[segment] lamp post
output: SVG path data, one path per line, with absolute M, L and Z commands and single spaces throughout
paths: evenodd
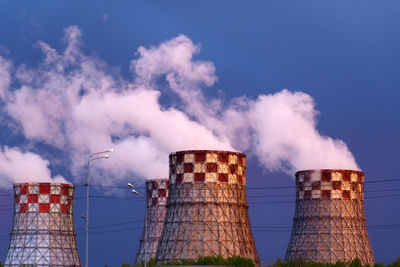
M 129 183 L 128 182 L 128 186 L 133 189 L 130 191 L 134 194 L 135 194 L 142 198 L 145 202 L 145 216 L 144 241 L 144 267 L 148 266 L 147 265 L 147 259 L 148 261 L 146 254 L 147 256 L 147 206 L 148 204 L 146 198 L 144 194 L 136 190 L 133 184 Z
M 89 204 L 90 174 L 90 165 L 92 161 L 103 159 L 108 159 L 110 155 L 106 153 L 114 152 L 112 148 L 105 151 L 98 152 L 92 153 L 89 157 L 87 164 L 87 182 L 86 187 L 87 185 L 87 190 L 86 199 L 87 197 L 86 206 L 86 216 L 82 216 L 86 223 L 86 250 L 85 263 L 86 267 L 88 267 L 89 248 L 89 244 L 88 240 L 89 240 L 88 236 L 89 232 Z

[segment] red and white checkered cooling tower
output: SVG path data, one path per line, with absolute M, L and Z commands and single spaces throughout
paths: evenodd
M 202 151 L 182 151 L 173 153 L 169 156 L 170 161 L 169 188 L 168 194 L 167 215 L 156 255 L 156 261 L 162 262 L 186 259 L 196 259 L 200 256 L 215 256 L 222 255 L 225 259 L 234 255 L 252 259 L 259 266 L 259 261 L 249 221 L 245 187 L 246 181 L 246 157 L 243 153 L 220 151 L 200 150 Z
M 48 183 L 22 183 L 14 185 L 15 204 L 13 226 L 10 239 L 9 247 L 5 262 L 5 266 L 81 266 L 76 244 L 73 219 L 73 206 L 74 186 L 70 184 Z
M 146 215 L 142 238 L 141 237 L 140 242 L 136 257 L 136 263 L 144 260 L 148 261 L 149 259 L 154 258 L 157 250 L 159 241 L 164 225 L 165 218 L 166 214 L 166 209 L 168 194 L 168 179 L 151 179 L 146 181 Z
M 360 171 L 346 170 L 309 170 L 296 172 L 296 185 L 297 189 L 295 214 L 290 242 L 286 254 L 286 260 L 302 259 L 308 261 L 331 263 L 351 261 L 356 258 L 360 259 L 362 264 L 374 265 L 374 258 L 366 227 L 366 219 L 364 213 L 363 193 L 364 173 Z

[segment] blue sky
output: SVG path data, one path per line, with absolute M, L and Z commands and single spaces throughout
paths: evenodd
M 217 81 L 201 90 L 207 98 L 223 97 L 227 101 L 244 95 L 253 100 L 261 94 L 267 95 L 274 94 L 285 88 L 292 92 L 302 91 L 315 100 L 315 110 L 319 111 L 317 129 L 320 134 L 343 140 L 366 175 L 366 180 L 376 181 L 400 178 L 397 173 L 400 129 L 399 94 L 400 30 L 399 3 L 395 1 L 254 1 L 247 3 L 236 1 L 106 1 L 36 1 L 1 1 L 0 6 L 0 55 L 13 62 L 14 70 L 24 64 L 29 68 L 37 69 L 45 59 L 36 42 L 41 41 L 62 52 L 66 45 L 62 40 L 65 28 L 76 24 L 82 33 L 82 53 L 93 58 L 100 58 L 107 64 L 106 73 L 116 72 L 121 79 L 132 81 L 131 61 L 140 57 L 137 52 L 139 45 L 147 48 L 160 45 L 184 33 L 200 50 L 192 59 L 214 63 Z M 91 266 L 114 265 L 133 261 L 141 231 L 141 223 L 112 227 L 98 228 L 100 233 L 91 236 Z M 1 146 L 17 147 L 34 152 L 49 160 L 53 172 L 79 184 L 84 183 L 75 175 L 85 175 L 71 170 L 72 160 L 67 152 L 41 141 L 37 142 L 27 138 L 15 122 L 2 109 L 0 141 Z M 291 226 L 294 213 L 294 194 L 293 189 L 257 190 L 248 190 L 251 222 L 253 226 Z M 366 184 L 366 206 L 367 226 L 400 224 L 399 196 L 400 182 L 386 182 Z M 138 200 L 105 199 L 95 198 L 92 202 L 92 226 L 98 226 L 135 221 L 143 217 L 143 204 Z M 268 263 L 284 256 L 291 232 L 263 231 L 254 227 L 256 245 L 261 259 Z M 387 263 L 399 257 L 398 243 L 400 228 L 370 229 L 369 233 L 376 260 Z M 248 187 L 295 185 L 293 177 L 282 171 L 270 171 L 263 166 L 254 154 L 249 160 L 247 176 Z M 11 230 L 12 211 L 0 209 L 0 254 L 4 259 L 8 243 L 6 236 Z M 75 205 L 76 228 L 81 230 L 84 226 L 79 215 L 85 211 L 83 200 L 77 199 Z M 174 105 L 174 94 L 165 92 L 160 100 L 167 108 Z M 84 253 L 84 235 L 78 235 L 78 245 L 82 261 Z M 128 197 L 128 188 L 113 191 L 111 196 Z M 1 195 L 1 206 L 9 205 L 12 199 Z M 260 195 L 291 195 L 292 197 L 276 197 L 254 198 Z M 76 198 L 84 196 L 84 188 L 78 186 Z M 117 182 L 122 185 L 130 179 L 128 174 Z M 108 193 L 98 188 L 93 194 L 100 196 Z M 9 194 L 11 190 L 1 189 L 0 194 Z M 12 92 L 19 85 L 15 82 L 10 87 Z M 273 201 L 293 203 L 264 203 Z M 265 202 L 260 204 L 250 204 L 258 201 Z M 126 231 L 111 231 L 130 228 Z

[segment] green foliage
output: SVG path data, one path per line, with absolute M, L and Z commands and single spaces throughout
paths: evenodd
M 255 265 L 251 259 L 247 258 L 243 258 L 239 256 L 233 256 L 226 259 L 225 259 L 220 255 L 218 256 L 208 256 L 200 257 L 196 260 L 190 260 L 186 259 L 179 261 L 170 262 L 166 262 L 161 264 L 163 266 L 180 266 L 185 265 L 204 266 L 208 265 L 221 266 L 225 266 L 248 267 L 255 267 Z
M 387 265 L 387 267 L 400 267 L 400 256 L 397 260 L 392 263 Z
M 146 266 L 149 267 L 156 267 L 157 265 L 157 261 L 153 258 L 150 259 L 150 260 L 146 262 Z M 140 261 L 139 263 L 135 263 L 137 264 L 132 266 L 140 267 L 144 267 L 144 260 Z
M 199 257 L 196 263 L 196 265 L 215 265 L 217 266 L 226 265 L 226 260 L 220 255 L 216 257 L 213 256 L 209 256 Z
M 361 260 L 357 258 L 355 259 L 349 263 L 349 267 L 362 267 L 363 265 L 361 264 Z
M 255 267 L 255 265 L 251 259 L 247 258 L 243 258 L 239 256 L 233 256 L 225 259 L 221 255 L 217 256 L 208 256 L 200 257 L 196 260 L 185 259 L 181 261 L 166 262 L 161 264 L 161 266 L 183 266 L 187 265 L 200 266 L 212 265 L 217 266 L 223 266 L 246 267 Z M 333 264 L 317 262 L 306 262 L 300 259 L 285 262 L 279 257 L 276 262 L 271 265 L 261 265 L 264 267 L 372 267 L 368 265 L 362 265 L 360 259 L 355 259 L 349 262 L 337 262 Z M 374 267 L 400 267 L 400 256 L 397 260 L 387 265 L 380 263 L 376 263 Z M 147 263 L 147 267 L 157 267 L 157 263 L 155 259 L 150 259 Z M 136 264 L 137 267 L 144 267 L 144 261 L 140 261 L 142 262 Z M 120 266 L 123 267 L 130 267 L 129 263 L 125 263 Z M 4 267 L 3 266 L 0 261 L 0 267 Z M 107 265 L 104 267 L 108 267 Z
M 337 262 L 334 264 L 327 263 L 313 262 L 306 262 L 300 259 L 287 261 L 288 262 L 284 262 L 279 258 L 274 264 L 270 265 L 263 265 L 266 267 L 372 267 L 368 265 L 362 265 L 360 259 L 357 258 L 352 261 L 348 262 Z M 385 265 L 381 263 L 376 263 L 374 267 L 400 267 L 400 258 L 399 258 L 394 262 L 390 264 L 386 265 Z
M 185 259 L 181 261 L 173 261 L 162 263 L 161 266 L 172 266 L 177 265 L 175 266 L 190 265 L 197 265 L 195 260 Z
M 255 265 L 252 260 L 253 259 L 248 258 L 244 258 L 239 256 L 232 256 L 227 259 L 227 264 L 228 266 L 245 267 L 255 267 Z
M 147 262 L 147 266 L 150 267 L 156 267 L 157 265 L 157 261 L 153 258 L 152 258 Z

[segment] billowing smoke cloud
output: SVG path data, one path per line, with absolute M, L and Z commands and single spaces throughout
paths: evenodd
M 138 48 L 139 58 L 131 62 L 131 68 L 136 76 L 136 82 L 152 87 L 156 86 L 157 78 L 165 76 L 171 90 L 175 92 L 183 102 L 182 109 L 185 113 L 195 117 L 196 121 L 205 126 L 218 136 L 224 136 L 229 139 L 235 149 L 248 152 L 255 155 L 266 169 L 273 171 L 282 170 L 292 174 L 295 170 L 333 168 L 359 169 L 351 153 L 343 141 L 320 135 L 316 128 L 317 124 L 316 117 L 318 113 L 315 109 L 314 101 L 311 96 L 301 92 L 291 92 L 284 90 L 275 94 L 261 95 L 255 100 L 242 97 L 234 99 L 229 103 L 223 103 L 218 99 L 209 99 L 204 96 L 201 87 L 206 86 L 211 86 L 216 82 L 215 69 L 212 63 L 199 61 L 193 62 L 192 56 L 200 51 L 200 47 L 193 44 L 190 39 L 185 36 L 178 37 L 162 44 L 157 47 L 146 49 L 142 47 Z
M 0 56 L 0 99 L 5 97 L 5 95 L 8 90 L 10 84 L 11 76 L 10 72 L 11 70 L 11 62 Z
M 316 128 L 316 112 L 313 99 L 307 94 L 300 92 L 292 93 L 286 90 L 270 95 L 260 95 L 256 101 L 251 101 L 248 113 L 248 121 L 251 125 L 254 136 L 253 150 L 263 166 L 271 171 L 284 170 L 289 173 L 299 170 L 312 169 L 329 169 L 333 168 L 346 169 L 359 169 L 355 161 L 353 156 L 343 141 L 320 135 Z
M 24 153 L 16 148 L 11 148 L 5 147 L 0 149 L 0 186 L 6 188 L 12 185 L 12 183 L 27 182 L 55 182 L 66 183 L 65 179 L 60 176 L 56 176 L 52 178 L 51 173 L 48 167 L 49 165 L 49 161 L 43 159 L 36 154 L 28 152 Z
M 182 35 L 150 48 L 139 47 L 137 58 L 131 61 L 132 81 L 126 80 L 114 69 L 98 58 L 83 54 L 81 50 L 81 33 L 78 27 L 72 26 L 65 30 L 65 49 L 60 53 L 42 41 L 38 43 L 46 58 L 39 67 L 32 69 L 25 66 L 16 67 L 13 78 L 20 87 L 9 89 L 11 62 L 0 58 L 0 96 L 6 103 L 3 111 L 14 120 L 18 122 L 25 137 L 33 143 L 39 142 L 48 144 L 64 152 L 72 162 L 71 171 L 75 177 L 80 177 L 90 153 L 113 147 L 115 151 L 109 160 L 95 164 L 102 175 L 99 181 L 106 184 L 116 180 L 134 176 L 145 177 L 164 177 L 168 175 L 168 154 L 176 150 L 198 149 L 239 150 L 257 157 L 261 165 L 267 170 L 292 172 L 299 169 L 318 168 L 343 168 L 358 169 L 353 156 L 342 141 L 320 135 L 316 129 L 316 112 L 313 100 L 309 95 L 299 92 L 294 93 L 284 90 L 272 95 L 260 95 L 256 100 L 244 97 L 232 99 L 228 103 L 220 99 L 211 99 L 203 94 L 202 88 L 214 85 L 217 80 L 214 64 L 193 59 L 193 55 L 200 52 L 200 48 L 187 37 Z M 167 90 L 170 97 L 169 106 L 162 104 L 161 97 Z

